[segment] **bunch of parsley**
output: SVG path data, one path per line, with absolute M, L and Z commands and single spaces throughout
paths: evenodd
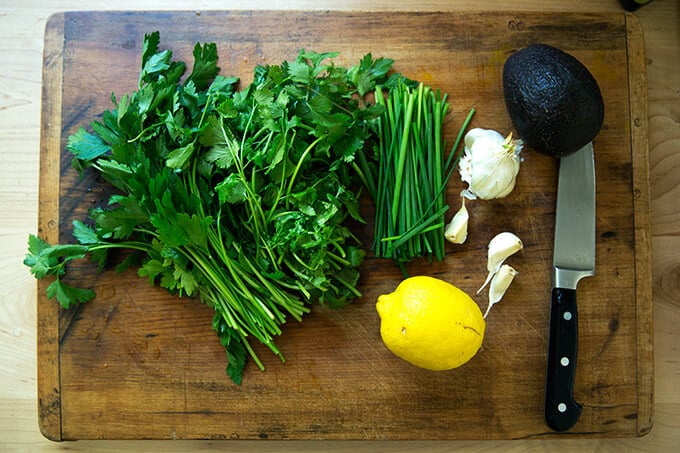
M 91 209 L 87 222 L 73 221 L 73 235 L 79 243 L 52 245 L 31 234 L 25 263 L 37 278 L 54 277 L 46 292 L 65 308 L 94 298 L 92 290 L 74 287 L 63 281 L 68 261 L 89 256 L 103 268 L 112 249 L 126 249 L 140 259 L 139 275 L 177 295 L 196 296 L 215 310 L 213 326 L 228 356 L 227 374 L 238 384 L 249 355 L 261 369 L 265 369 L 248 341 L 253 336 L 284 360 L 273 340 L 288 317 L 300 320 L 314 300 L 337 308 L 360 294 L 356 286 L 364 251 L 347 226 L 349 218 L 360 221 L 356 178 L 364 179 L 354 158 L 371 135 L 369 124 L 383 112 L 383 107 L 367 104 L 363 97 L 378 85 L 389 86 L 402 76 L 389 73 L 393 60 L 367 55 L 352 68 L 337 67 L 332 60 L 338 54 L 301 51 L 294 61 L 255 68 L 253 83 L 239 91 L 237 78 L 220 76 L 216 44 L 195 44 L 193 70 L 185 77 L 186 64 L 172 59 L 172 51 L 159 49 L 159 32 L 144 36 L 138 91 L 117 98 L 112 94 L 113 107 L 90 124 L 90 132 L 82 127 L 68 139 L 67 149 L 73 154 L 75 167 L 81 172 L 94 171 L 116 189 L 106 205 Z

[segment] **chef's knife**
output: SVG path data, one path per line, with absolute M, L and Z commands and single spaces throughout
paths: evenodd
M 577 152 L 560 159 L 556 211 L 553 265 L 553 279 L 545 396 L 545 421 L 550 428 L 557 431 L 567 431 L 578 421 L 583 408 L 574 398 L 574 385 L 576 366 L 578 335 L 578 324 L 576 294 L 577 284 L 581 278 L 595 275 L 595 177 L 593 147 L 591 142 Z

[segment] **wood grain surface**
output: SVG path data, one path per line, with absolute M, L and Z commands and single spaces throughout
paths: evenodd
M 670 451 L 679 440 L 680 406 L 676 382 L 678 373 L 677 350 L 680 292 L 677 276 L 679 255 L 677 199 L 678 173 L 677 145 L 680 134 L 677 118 L 680 80 L 676 69 L 680 58 L 677 2 L 660 0 L 636 13 L 642 24 L 642 31 L 628 29 L 626 33 L 644 34 L 645 47 L 642 52 L 629 51 L 629 58 L 643 61 L 647 65 L 649 114 L 629 119 L 644 133 L 632 136 L 630 146 L 644 146 L 633 142 L 648 138 L 651 194 L 651 234 L 646 238 L 636 230 L 637 241 L 652 240 L 654 252 L 652 256 L 654 299 L 654 376 L 646 379 L 654 382 L 654 399 L 639 394 L 637 400 L 653 405 L 654 423 L 651 433 L 641 438 L 603 438 L 573 439 L 580 436 L 561 436 L 552 439 L 503 442 L 476 441 L 436 442 L 424 440 L 416 442 L 267 442 L 242 440 L 238 442 L 193 441 L 177 443 L 141 441 L 81 441 L 64 445 L 49 442 L 40 436 L 37 423 L 35 348 L 37 337 L 40 348 L 59 348 L 58 344 L 42 341 L 36 330 L 46 326 L 36 323 L 34 307 L 36 292 L 35 283 L 19 263 L 25 252 L 25 239 L 28 232 L 34 232 L 38 201 L 38 136 L 46 137 L 46 130 L 40 131 L 39 113 L 44 26 L 51 12 L 81 7 L 77 2 L 62 1 L 34 2 L 30 0 L 10 7 L 0 6 L 4 44 L 0 52 L 3 86 L 0 92 L 0 132 L 2 168 L 9 171 L 0 182 L 2 210 L 6 215 L 2 227 L 2 257 L 6 271 L 1 282 L 0 317 L 0 406 L 6 409 L 0 413 L 0 451 L 52 451 L 66 448 L 75 451 L 209 451 L 228 448 L 232 451 L 409 451 L 415 449 L 431 451 L 543 451 L 556 448 L 567 451 Z M 616 1 L 601 0 L 590 2 L 553 2 L 514 1 L 501 4 L 481 1 L 455 3 L 462 10 L 487 9 L 510 11 L 553 10 L 579 12 L 621 12 Z M 328 3 L 298 1 L 286 6 L 307 9 L 340 8 L 346 10 L 366 9 L 435 11 L 452 8 L 448 3 L 433 2 L 365 3 L 356 0 L 339 6 Z M 119 7 L 151 10 L 161 8 L 179 9 L 198 8 L 205 10 L 209 2 L 120 2 Z M 200 356 L 215 355 L 212 364 L 224 359 L 208 328 L 201 333 L 209 350 L 195 351 Z M 178 347 L 180 365 L 190 374 L 195 371 L 183 356 L 194 353 L 195 338 Z M 637 335 L 637 353 L 651 358 L 650 336 Z M 138 316 L 149 316 L 147 301 L 140 307 L 121 307 Z M 42 378 L 55 371 L 54 367 L 40 360 L 38 370 Z M 254 1 L 248 7 L 267 8 L 284 6 L 275 3 Z M 317 322 L 327 314 L 323 313 L 295 327 L 294 333 L 308 328 L 306 322 Z M 139 349 L 152 346 L 153 337 L 139 337 Z M 140 405 L 147 404 L 154 394 L 140 390 Z M 99 307 L 101 319 L 116 319 L 106 307 Z M 491 314 L 490 325 L 505 320 L 497 310 Z M 116 397 L 111 395 L 103 410 L 115 408 Z M 645 185 L 639 174 L 633 174 L 633 185 Z M 643 86 L 644 80 L 630 80 L 631 89 Z M 633 97 L 644 103 L 644 89 Z M 202 308 L 194 303 L 185 307 L 193 312 Z M 61 407 L 55 403 L 51 407 L 58 418 Z M 639 407 L 638 413 L 651 413 L 651 408 Z M 273 363 L 268 369 L 262 376 L 268 376 L 277 364 Z M 637 328 L 638 332 L 651 335 L 651 329 Z M 92 4 L 95 9 L 107 9 L 106 4 Z M 487 384 L 492 395 L 495 390 L 495 381 Z M 498 439 L 498 418 L 488 419 L 494 423 Z M 47 220 L 39 226 L 55 229 Z M 40 414 L 45 414 L 45 401 L 41 401 Z M 499 129 L 507 125 L 496 118 Z M 507 308 L 509 298 L 497 309 Z M 644 225 L 644 219 L 636 218 L 637 225 Z M 136 362 L 138 377 L 143 366 Z M 317 350 L 326 350 L 322 345 L 313 344 Z M 636 291 L 646 291 L 638 282 Z M 157 401 L 158 405 L 167 405 L 169 401 Z M 225 1 L 226 8 L 237 5 Z M 290 353 L 288 366 L 295 356 Z M 100 106 L 91 107 L 95 113 Z
M 374 303 L 378 295 L 392 291 L 403 277 L 391 262 L 369 257 L 362 267 L 361 300 L 339 311 L 317 306 L 303 324 L 287 325 L 278 343 L 288 360 L 283 364 L 258 347 L 268 371 L 248 367 L 239 388 L 224 376 L 225 356 L 211 329 L 211 310 L 193 300 L 183 300 L 151 286 L 132 271 L 119 275 L 84 263 L 71 267 L 70 282 L 97 290 L 95 301 L 65 312 L 42 294 L 38 294 L 40 413 L 44 435 L 58 439 L 126 438 L 351 439 L 504 439 L 550 436 L 542 417 L 557 161 L 526 149 L 516 192 L 503 200 L 470 203 L 470 237 L 464 246 L 450 246 L 443 263 L 416 262 L 408 268 L 411 275 L 429 274 L 450 281 L 473 295 L 485 277 L 486 244 L 497 233 L 511 230 L 521 237 L 526 247 L 512 262 L 522 275 L 489 319 L 482 352 L 469 364 L 453 372 L 435 373 L 418 369 L 395 358 L 382 346 Z M 294 58 L 299 49 L 342 52 L 339 62 L 351 66 L 368 52 L 395 59 L 395 70 L 433 85 L 450 95 L 451 113 L 446 133 L 450 143 L 470 107 L 478 110 L 473 125 L 509 132 L 512 128 L 503 101 L 501 75 L 504 60 L 515 49 L 536 41 L 552 44 L 574 54 L 589 67 L 602 88 L 607 116 L 597 139 L 597 277 L 580 284 L 580 338 L 575 397 L 586 409 L 572 436 L 643 436 L 651 428 L 652 363 L 647 158 L 645 123 L 632 118 L 646 118 L 644 56 L 638 20 L 623 14 L 284 12 L 187 12 L 68 13 L 53 16 L 47 26 L 45 67 L 43 172 L 39 216 L 40 233 L 54 241 L 71 242 L 71 222 L 106 201 L 106 191 L 91 175 L 81 179 L 71 166 L 65 146 L 67 137 L 109 105 L 109 93 L 123 94 L 135 88 L 143 34 L 159 29 L 163 46 L 172 49 L 176 58 L 187 61 L 196 42 L 217 42 L 223 74 L 238 74 L 247 85 L 253 66 Z M 368 226 L 356 232 L 367 245 L 371 240 L 372 204 L 363 204 Z M 448 192 L 450 203 L 456 203 L 463 184 L 451 182 Z M 484 292 L 477 300 L 484 307 Z

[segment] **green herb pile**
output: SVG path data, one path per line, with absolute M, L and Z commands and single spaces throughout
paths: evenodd
M 67 148 L 79 173 L 92 172 L 116 189 L 106 205 L 92 208 L 87 219 L 73 221 L 73 234 L 78 243 L 52 245 L 35 235 L 29 236 L 29 250 L 24 262 L 38 279 L 53 277 L 46 294 L 66 308 L 95 298 L 93 290 L 69 285 L 64 278 L 70 261 L 89 257 L 103 269 L 111 263 L 110 251 L 122 249 L 130 253 L 115 268 L 121 272 L 136 262 L 139 275 L 179 296 L 196 297 L 214 309 L 213 327 L 227 353 L 227 375 L 239 385 L 249 356 L 261 370 L 265 367 L 250 344 L 253 337 L 284 360 L 274 341 L 287 319 L 301 320 L 313 301 L 339 308 L 361 294 L 357 288 L 364 249 L 349 227 L 351 222 L 363 222 L 358 199 L 364 186 L 376 203 L 373 250 L 376 256 L 393 259 L 406 275 L 404 264 L 417 256 L 444 258 L 444 214 L 447 210 L 445 188 L 457 162 L 456 151 L 473 112 L 469 114 L 447 159 L 442 131 L 448 108 L 446 96 L 391 71 L 393 60 L 366 55 L 352 68 L 337 67 L 332 60 L 339 54 L 301 51 L 295 60 L 277 65 L 255 66 L 252 83 L 240 90 L 238 78 L 219 76 L 217 49 L 215 43 L 195 44 L 193 68 L 188 75 L 185 63 L 173 60 L 171 50 L 160 50 L 158 31 L 144 37 L 138 90 L 118 98 L 112 93 L 112 108 L 68 138 Z
M 367 167 L 363 167 L 368 181 L 367 186 L 376 204 L 373 250 L 376 256 L 393 259 L 406 277 L 404 264 L 418 257 L 436 258 L 441 261 L 445 257 L 444 215 L 448 209 L 446 202 L 446 186 L 462 154 L 457 151 L 466 129 L 475 112 L 471 110 L 461 127 L 455 142 L 447 158 L 445 154 L 446 143 L 442 132 L 448 108 L 447 95 L 436 92 L 421 83 L 416 86 L 401 79 L 397 84 L 385 93 L 379 85 L 376 89 L 375 96 L 376 104 L 385 108 L 377 121 L 378 146 L 376 151 L 378 163 L 377 176 Z
M 366 178 L 354 158 L 371 136 L 370 125 L 385 111 L 382 105 L 369 105 L 363 98 L 378 86 L 396 86 L 402 76 L 389 73 L 393 60 L 366 55 L 355 67 L 343 68 L 331 62 L 336 53 L 301 52 L 294 61 L 254 68 L 254 83 L 239 91 L 237 78 L 219 76 L 216 44 L 195 45 L 193 70 L 185 77 L 186 65 L 172 59 L 172 51 L 159 49 L 159 33 L 145 35 L 138 90 L 118 98 L 112 95 L 113 108 L 90 124 L 91 131 L 82 128 L 69 138 L 67 146 L 79 171 L 94 171 L 117 189 L 106 205 L 92 209 L 86 222 L 73 221 L 73 233 L 79 244 L 51 245 L 31 234 L 25 263 L 37 278 L 54 277 L 46 292 L 65 308 L 94 298 L 93 291 L 68 285 L 63 279 L 68 261 L 89 256 L 103 268 L 112 249 L 126 249 L 134 253 L 119 266 L 119 270 L 130 264 L 135 256 L 140 260 L 139 275 L 177 295 L 196 296 L 215 310 L 213 325 L 228 356 L 227 374 L 238 384 L 248 357 L 264 368 L 248 341 L 255 338 L 284 360 L 273 340 L 288 317 L 299 321 L 314 300 L 337 308 L 360 294 L 356 287 L 364 251 L 347 226 L 349 220 L 363 221 L 359 212 L 357 175 Z

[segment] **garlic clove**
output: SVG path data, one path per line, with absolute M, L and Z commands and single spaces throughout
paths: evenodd
M 465 151 L 459 162 L 458 167 L 459 172 L 461 176 L 461 180 L 469 185 L 471 184 L 472 180 L 472 156 L 470 153 L 468 148 L 466 147 Z
M 500 301 L 506 292 L 515 277 L 518 273 L 514 268 L 504 263 L 495 274 L 491 282 L 489 290 L 489 304 L 483 317 L 486 318 L 492 306 Z
M 505 259 L 523 248 L 523 244 L 520 238 L 512 232 L 502 232 L 497 235 L 489 242 L 488 249 L 488 254 L 487 271 L 496 271 Z
M 501 134 L 496 131 L 489 129 L 478 128 L 474 128 L 469 130 L 466 134 L 464 138 L 464 143 L 465 149 L 470 149 L 475 142 L 481 137 L 490 137 L 497 141 L 499 139 L 504 140 Z
M 485 281 L 481 287 L 477 290 L 476 294 L 478 294 L 489 284 L 496 272 L 495 270 L 489 272 Z
M 478 294 L 484 289 L 507 258 L 523 248 L 523 244 L 519 237 L 510 232 L 502 232 L 497 235 L 489 242 L 488 249 L 487 269 L 489 273 L 486 280 L 482 286 L 477 292 Z
M 465 197 L 461 197 L 462 205 L 458 212 L 454 216 L 446 228 L 444 234 L 446 239 L 450 242 L 456 244 L 463 244 L 467 238 L 467 231 L 469 216 L 469 214 L 465 206 Z

